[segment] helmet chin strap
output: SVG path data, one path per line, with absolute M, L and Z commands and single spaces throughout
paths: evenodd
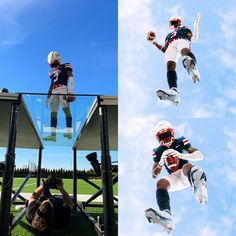
M 167 147 L 168 148 L 171 146 L 174 141 L 174 137 L 171 137 L 171 140 L 168 142 L 160 141 L 160 144 Z

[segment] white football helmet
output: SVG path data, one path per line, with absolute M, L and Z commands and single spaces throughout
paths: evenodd
M 165 146 L 169 148 L 174 141 L 175 140 L 174 133 L 174 129 L 169 121 L 165 120 L 159 121 L 155 128 L 155 136 L 161 145 Z
M 170 29 L 175 30 L 178 28 L 182 25 L 183 21 L 181 17 L 182 16 L 172 16 L 169 21 L 169 23 Z
M 61 61 L 61 57 L 59 53 L 55 51 L 51 51 L 48 55 L 48 65 L 49 63 L 50 67 L 54 67 L 60 65 Z

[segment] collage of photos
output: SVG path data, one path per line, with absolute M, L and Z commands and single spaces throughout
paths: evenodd
M 0 6 L 0 111 L 0 236 L 31 236 L 36 235 L 59 236 L 166 236 L 236 236 L 236 90 L 235 75 L 236 48 L 234 37 L 236 33 L 236 4 L 235 0 L 212 2 L 176 0 L 126 0 L 80 1 L 1 0 Z

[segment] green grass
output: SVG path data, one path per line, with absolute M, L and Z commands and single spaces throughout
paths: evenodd
M 87 183 L 81 179 L 78 179 L 77 182 L 77 193 L 80 194 L 93 194 L 98 191 L 92 186 Z M 36 178 L 31 178 L 27 183 L 25 187 L 23 188 L 22 192 L 27 193 L 31 193 L 35 190 L 36 186 Z M 63 179 L 65 189 L 67 190 L 69 194 L 72 194 L 73 192 L 73 180 L 71 179 Z M 13 189 L 16 190 L 18 189 L 24 180 L 24 178 L 14 178 L 13 185 Z M 102 186 L 102 181 L 99 179 L 91 179 L 91 181 L 100 187 Z M 114 195 L 118 195 L 118 184 L 116 183 L 113 187 L 113 189 Z M 51 192 L 57 194 L 59 193 L 58 190 L 51 190 Z M 2 177 L 0 180 L 1 181 L 2 181 Z M 1 186 L 0 188 L 1 190 Z
M 44 234 L 44 235 L 49 236 L 55 236 L 59 235 L 70 236 L 95 236 L 97 235 L 94 229 L 94 226 L 89 223 L 87 219 L 83 216 L 82 215 L 78 209 L 77 211 L 73 212 L 72 215 L 71 220 L 67 227 L 62 231 L 48 234 Z M 25 215 L 14 229 L 13 228 L 12 235 L 15 236 L 28 236 L 39 235 L 31 226 L 27 221 L 25 217 Z M 96 219 L 98 215 L 102 218 L 102 208 L 88 208 L 91 215 Z M 117 209 L 114 211 L 116 212 L 115 216 L 116 222 L 117 223 L 118 218 Z M 116 224 L 116 232 L 118 229 L 118 224 Z M 17 212 L 13 211 L 13 213 L 17 214 Z

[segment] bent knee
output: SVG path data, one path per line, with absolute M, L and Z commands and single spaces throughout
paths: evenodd
M 157 183 L 157 189 L 168 189 L 170 185 L 169 181 L 165 179 L 160 179 Z
M 190 49 L 188 48 L 183 48 L 181 51 L 181 55 L 183 56 L 187 55 L 190 51 Z
M 185 163 L 182 169 L 182 170 L 185 176 L 186 175 L 187 177 L 187 174 L 189 171 L 193 166 L 191 163 L 186 163 L 186 165 Z

